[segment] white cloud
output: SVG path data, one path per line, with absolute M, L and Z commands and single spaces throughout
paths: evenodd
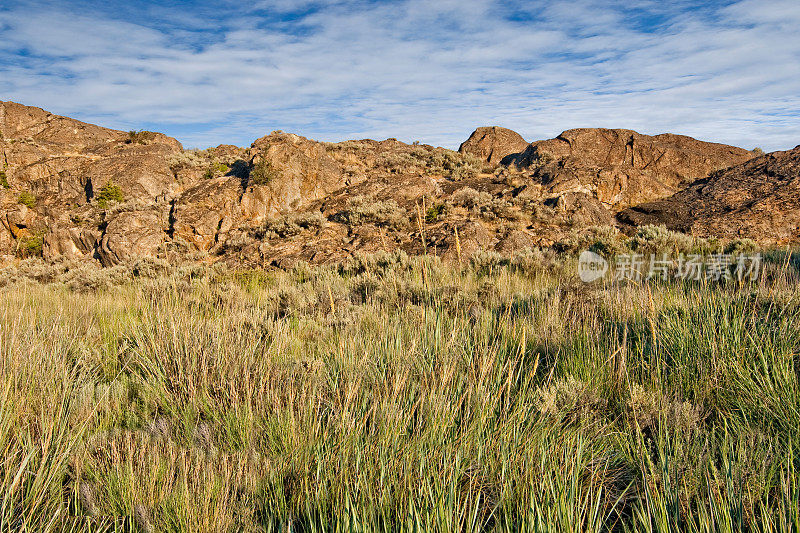
M 243 145 L 277 127 L 324 140 L 389 136 L 455 147 L 476 125 L 499 124 L 515 129 L 530 139 L 550 137 L 569 127 L 629 127 L 649 134 L 669 131 L 732 144 L 778 149 L 800 145 L 800 40 L 795 38 L 800 6 L 795 0 L 742 1 L 716 11 L 691 12 L 674 3 L 577 1 L 502 5 L 491 0 L 399 1 L 390 3 L 340 2 L 280 2 L 258 4 L 254 10 L 208 21 L 205 32 L 195 16 L 185 31 L 174 30 L 175 15 L 168 30 L 153 24 L 22 5 L 0 12 L 0 97 L 118 128 L 159 127 L 193 147 L 231 141 Z M 295 24 L 261 16 L 260 9 L 272 14 L 309 9 L 299 33 Z M 640 29 L 631 10 L 639 17 L 658 17 L 657 31 Z M 513 12 L 521 15 L 517 22 L 500 16 Z

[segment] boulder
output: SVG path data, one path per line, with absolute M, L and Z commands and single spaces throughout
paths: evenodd
M 171 233 L 173 238 L 180 238 L 202 252 L 210 250 L 220 242 L 225 241 L 225 236 L 235 224 L 239 224 L 243 219 L 240 201 L 242 194 L 240 179 L 235 177 L 221 177 L 203 181 L 183 193 L 175 200 L 171 215 Z
M 311 203 L 345 186 L 345 179 L 340 167 L 337 163 L 327 152 L 324 144 L 293 134 L 275 132 L 257 140 L 253 143 L 249 152 L 251 171 L 250 177 L 247 183 L 248 188 L 242 198 L 243 213 L 249 219 L 256 222 L 285 211 L 300 210 Z M 261 178 L 257 181 L 258 169 L 263 166 L 269 169 L 268 179 Z
M 517 132 L 501 127 L 494 126 L 490 127 L 478 127 L 465 142 L 461 144 L 458 151 L 463 154 L 470 154 L 490 164 L 498 164 L 523 151 L 528 147 L 528 143 Z
M 99 258 L 104 266 L 111 266 L 138 258 L 156 256 L 159 248 L 165 241 L 167 237 L 165 225 L 166 219 L 157 207 L 143 210 L 121 212 L 113 216 L 108 222 L 98 248 Z
M 120 187 L 126 200 L 153 200 L 170 192 L 174 187 L 175 180 L 169 166 L 169 158 L 183 149 L 177 140 L 156 132 L 125 132 L 108 129 L 52 114 L 38 108 L 25 106 L 11 102 L 0 102 L 0 152 L 3 156 L 2 167 L 10 186 L 35 193 L 43 205 L 66 206 L 89 203 L 107 182 L 112 181 Z

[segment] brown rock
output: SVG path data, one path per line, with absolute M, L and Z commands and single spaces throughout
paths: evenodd
M 35 192 L 42 205 L 65 206 L 89 202 L 108 181 L 112 180 L 121 188 L 126 199 L 153 199 L 170 191 L 175 180 L 168 163 L 169 157 L 183 149 L 177 140 L 156 132 L 140 132 L 133 136 L 129 133 L 105 128 L 54 115 L 38 108 L 25 106 L 11 102 L 0 102 L 0 152 L 4 171 L 11 186 L 17 189 Z
M 292 210 L 300 210 L 314 201 L 323 198 L 332 192 L 345 186 L 345 180 L 340 167 L 332 157 L 328 155 L 324 144 L 293 134 L 276 132 L 255 141 L 250 150 L 250 162 L 253 168 L 267 162 L 275 171 L 275 177 L 266 184 L 258 185 L 248 182 L 248 190 L 242 198 L 244 215 L 254 221 L 260 221 L 269 216 Z
M 207 251 L 223 240 L 225 235 L 242 217 L 242 209 L 239 201 L 242 193 L 240 179 L 233 177 L 223 177 L 203 181 L 183 193 L 175 202 L 172 214 L 172 235 L 182 239 L 199 250 Z
M 770 153 L 713 175 L 668 198 L 630 208 L 618 214 L 618 218 L 624 225 L 665 224 L 668 228 L 702 236 L 715 236 L 729 238 L 747 237 L 765 243 L 787 243 L 800 241 L 800 146 L 788 151 Z
M 532 170 L 534 178 L 543 184 L 547 196 L 568 193 L 585 193 L 595 196 L 606 208 L 616 211 L 637 204 L 668 196 L 695 181 L 706 177 L 709 173 L 741 163 L 753 157 L 753 153 L 743 149 L 725 145 L 700 141 L 686 136 L 667 134 L 653 136 L 643 135 L 631 130 L 599 129 L 575 129 L 566 131 L 554 139 L 534 142 L 515 161 L 517 165 Z
M 68 228 L 62 227 L 53 227 L 46 235 L 44 239 L 43 250 L 43 257 L 47 260 L 54 261 L 62 258 L 73 259 L 90 258 L 99 241 L 100 234 L 98 232 L 83 228 L 77 227 Z
M 493 164 L 499 164 L 510 156 L 521 153 L 528 147 L 528 143 L 518 134 L 512 130 L 495 126 L 490 127 L 478 127 L 465 142 L 460 145 L 458 152 L 464 154 L 471 154 L 486 162 Z
M 164 226 L 165 219 L 156 207 L 139 211 L 124 211 L 114 216 L 108 223 L 100 243 L 98 251 L 100 259 L 104 266 L 110 266 L 141 257 L 155 257 L 161 244 L 165 241 L 167 236 Z

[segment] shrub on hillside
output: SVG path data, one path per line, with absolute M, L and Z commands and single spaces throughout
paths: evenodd
M 97 204 L 100 208 L 105 209 L 112 203 L 121 204 L 124 200 L 124 196 L 121 188 L 112 181 L 110 179 L 100 190 L 97 196 Z
M 126 144 L 147 144 L 151 141 L 156 137 L 156 133 L 151 131 L 143 130 L 132 130 L 128 132 L 128 139 L 125 140 Z
M 696 242 L 691 236 L 681 233 L 669 230 L 664 226 L 646 225 L 639 228 L 631 241 L 631 245 L 632 249 L 639 253 L 688 253 L 693 251 L 696 247 Z
M 10 185 L 7 179 L 7 176 L 5 171 L 0 171 L 0 187 L 1 187 L 5 189 L 9 189 Z
M 173 172 L 183 168 L 198 167 L 207 164 L 209 157 L 207 151 L 194 149 L 175 153 L 170 155 L 167 160 L 168 165 Z
M 479 249 L 475 251 L 470 259 L 470 264 L 476 273 L 483 275 L 492 274 L 498 267 L 509 265 L 509 260 L 495 251 Z
M 490 193 L 483 191 L 478 191 L 470 187 L 465 187 L 456 191 L 451 195 L 449 200 L 452 205 L 461 206 L 469 209 L 474 213 L 486 219 L 493 220 L 491 219 L 504 218 L 511 219 L 515 218 L 515 214 L 510 204 L 501 198 L 495 198 Z
M 428 223 L 435 223 L 445 214 L 446 210 L 446 204 L 441 203 L 437 203 L 428 207 L 425 214 L 425 221 Z
M 256 163 L 250 172 L 248 184 L 251 185 L 266 185 L 279 178 L 281 174 L 279 170 L 270 161 L 262 160 Z
M 25 235 L 19 238 L 17 242 L 17 256 L 21 258 L 41 257 L 43 253 L 43 238 L 41 234 L 33 234 L 29 235 Z
M 322 227 L 326 220 L 322 213 L 317 211 L 312 212 L 287 214 L 280 217 L 267 220 L 261 228 L 256 233 L 257 238 L 267 239 L 279 237 L 284 238 L 298 235 L 305 231 L 309 231 L 318 229 Z
M 724 253 L 733 255 L 746 254 L 752 254 L 758 251 L 760 248 L 757 242 L 751 239 L 745 238 L 741 239 L 736 239 L 729 242 L 724 249 Z
M 345 210 L 337 215 L 337 219 L 350 225 L 372 224 L 393 229 L 401 229 L 407 226 L 409 219 L 407 211 L 398 205 L 394 199 L 378 200 L 370 197 L 358 196 L 348 199 Z
M 35 207 L 36 203 L 36 196 L 31 193 L 27 191 L 22 191 L 19 196 L 17 200 L 18 204 L 24 205 L 27 207 L 31 208 Z

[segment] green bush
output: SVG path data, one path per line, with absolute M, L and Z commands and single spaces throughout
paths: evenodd
M 0 187 L 7 189 L 9 189 L 10 185 L 7 179 L 7 176 L 5 171 L 0 171 Z
M 742 254 L 751 254 L 757 252 L 760 248 L 757 242 L 751 239 L 745 238 L 743 239 L 735 239 L 727 244 L 724 250 L 725 254 L 731 254 L 735 255 Z
M 272 165 L 272 163 L 266 160 L 262 160 L 256 164 L 250 172 L 249 181 L 249 185 L 266 185 L 280 177 L 280 171 Z
M 216 162 L 211 164 L 206 170 L 203 177 L 206 179 L 211 179 L 219 175 L 224 175 L 230 171 L 230 167 L 225 164 L 220 162 Z
M 35 207 L 36 203 L 36 196 L 29 192 L 23 191 L 19 196 L 17 200 L 18 204 L 24 205 L 30 208 Z
M 121 188 L 112 181 L 110 180 L 102 187 L 97 197 L 97 205 L 104 210 L 110 203 L 121 203 L 124 201 L 124 197 Z
M 446 205 L 442 203 L 438 204 L 435 204 L 427 208 L 426 212 L 425 219 L 427 223 L 435 223 L 446 211 Z
M 43 237 L 38 234 L 33 235 L 27 235 L 20 238 L 17 244 L 17 255 L 22 258 L 41 257 L 43 253 Z

